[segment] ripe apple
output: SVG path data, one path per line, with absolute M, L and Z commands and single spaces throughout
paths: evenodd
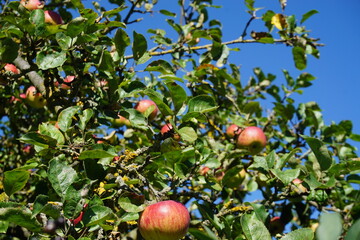
M 140 112 L 147 115 L 149 120 L 150 121 L 154 120 L 157 115 L 158 111 L 157 105 L 151 100 L 145 99 L 144 100 L 140 100 L 135 106 L 135 109 Z M 151 107 L 152 111 L 150 112 L 149 113 L 150 109 Z
M 180 203 L 170 200 L 160 202 L 147 206 L 141 215 L 138 224 L 140 232 L 142 236 L 145 240 L 176 240 L 180 239 L 186 235 L 190 222 L 190 216 L 188 211 L 185 206 Z
M 120 115 L 118 115 L 118 118 L 114 119 L 111 120 L 112 125 L 115 127 L 120 127 L 125 125 L 127 126 L 131 126 L 131 124 L 129 120 L 129 119 L 126 118 Z
M 43 97 L 41 93 L 37 92 L 36 88 L 34 86 L 30 86 L 26 91 L 26 101 L 31 107 L 36 108 L 43 108 L 46 104 L 46 99 Z
M 173 128 L 172 124 L 169 123 L 164 125 L 163 126 L 161 129 L 161 133 L 163 136 L 167 136 L 171 137 L 170 136 L 175 140 L 179 141 L 181 137 L 180 136 L 180 135 L 173 130 L 172 130 Z
M 23 6 L 27 9 L 29 10 L 42 9 L 45 5 L 45 1 L 41 0 L 21 0 L 20 3 Z
M 58 13 L 55 12 L 50 10 L 46 10 L 45 12 L 44 10 L 45 19 L 45 23 L 50 23 L 48 24 L 54 25 L 63 24 L 63 21 L 61 17 Z
M 237 135 L 239 135 L 242 130 L 243 129 L 239 126 L 235 124 L 230 125 L 226 130 L 226 133 L 228 137 L 233 138 Z
M 242 130 L 237 139 L 236 143 L 238 147 L 246 149 L 251 153 L 249 154 L 256 154 L 260 153 L 265 146 L 266 146 L 267 140 L 265 135 L 261 128 L 254 126 L 250 126 Z
M 4 67 L 5 71 L 10 72 L 14 74 L 18 74 L 20 73 L 16 66 L 12 64 L 6 64 Z
M 270 232 L 272 236 L 274 236 L 283 232 L 285 228 L 285 224 L 282 221 L 280 217 L 277 216 L 270 219 L 269 229 L 269 233 Z
M 208 173 L 211 169 L 210 168 L 206 166 L 202 166 L 199 171 L 199 174 L 203 176 L 207 175 Z

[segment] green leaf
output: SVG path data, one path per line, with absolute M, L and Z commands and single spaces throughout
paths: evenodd
M 154 101 L 157 106 L 162 114 L 165 116 L 170 115 L 174 115 L 173 111 L 170 108 L 167 104 L 165 104 L 163 100 L 166 98 L 161 94 L 160 93 L 155 91 L 151 89 L 145 89 L 144 92 L 144 94 L 148 95 L 151 99 L 153 101 Z
M 307 62 L 305 51 L 306 50 L 301 47 L 296 47 L 298 46 L 294 47 L 293 47 L 292 51 L 293 55 L 293 57 L 295 64 L 296 68 L 300 70 L 304 70 L 306 68 Z
M 344 240 L 349 240 L 360 239 L 360 219 L 359 219 L 355 221 L 348 231 L 346 235 Z
M 173 105 L 174 103 L 175 113 L 176 113 L 180 110 L 186 101 L 187 100 L 187 96 L 186 92 L 183 87 L 172 81 L 166 81 L 165 84 L 169 90 L 170 91 L 170 95 L 172 99 Z
M 79 157 L 79 160 L 87 159 L 88 158 L 93 159 L 104 158 L 111 157 L 115 157 L 116 155 L 114 153 L 99 149 L 96 149 L 92 150 L 86 150 L 81 153 Z
M 66 51 L 56 52 L 58 51 L 39 51 L 36 57 L 36 62 L 40 69 L 45 70 L 53 68 L 56 68 L 61 66 L 65 63 L 66 59 Z
M 1 233 L 5 234 L 7 231 L 9 224 L 9 222 L 5 221 L 0 221 L 0 233 Z
M 114 72 L 114 62 L 112 57 L 109 51 L 104 49 L 103 49 L 101 53 L 100 59 L 98 64 L 98 68 L 101 72 L 102 71 Z
M 0 60 L 5 63 L 9 62 L 7 63 L 13 62 L 18 55 L 19 45 L 12 40 L 13 39 L 6 38 L 5 39 L 1 39 L 0 44 Z
M 76 172 L 71 166 L 67 165 L 66 160 L 64 155 L 60 155 L 60 156 L 53 158 L 49 163 L 48 174 L 48 178 L 53 188 L 58 195 L 63 198 L 69 186 L 76 181 L 78 177 Z
M 73 107 L 69 107 L 61 111 L 58 117 L 58 125 L 62 131 L 66 132 L 70 127 L 71 127 L 73 118 L 76 113 L 78 113 L 81 108 L 78 106 L 71 106 Z
M 160 9 L 160 13 L 165 15 L 168 16 L 172 17 L 176 17 L 176 14 L 167 10 L 162 9 L 161 11 Z
M 332 165 L 332 166 L 328 171 L 329 173 L 334 174 L 337 176 L 344 174 L 347 174 L 351 172 L 359 171 L 360 169 L 360 161 L 348 160 L 350 161 L 344 161 L 344 162 Z
M 83 132 L 85 129 L 87 124 L 94 115 L 94 111 L 92 109 L 88 108 L 89 109 L 85 109 L 80 115 L 79 113 L 79 127 Z
M 302 17 L 301 22 L 300 20 L 300 24 L 304 23 L 305 21 L 313 15 L 318 13 L 318 11 L 316 10 L 310 10 L 309 12 L 305 13 Z
M 57 206 L 52 204 L 48 203 L 49 199 L 49 197 L 45 195 L 38 195 L 35 200 L 33 207 L 32 217 L 33 215 L 33 217 L 40 213 L 43 213 L 47 215 L 54 219 L 56 219 L 60 217 L 60 207 Z
M 106 175 L 106 172 L 103 165 L 99 163 L 97 159 L 89 158 L 85 158 L 84 160 L 84 164 L 86 175 L 89 179 L 94 180 L 98 180 L 98 181 L 102 180 Z M 115 155 L 111 155 L 111 158 L 115 157 L 113 156 Z M 91 151 L 98 151 L 96 150 L 88 150 Z M 107 153 L 109 152 L 104 152 Z M 99 153 L 94 153 L 97 154 Z
M 308 228 L 301 228 L 303 229 L 298 229 L 291 232 L 287 234 L 279 240 L 313 240 L 314 238 L 314 233 L 312 229 Z
M 145 71 L 157 71 L 163 74 L 174 74 L 174 71 L 172 67 L 167 61 L 161 59 L 151 62 L 145 69 Z
M 244 214 L 241 218 L 241 223 L 242 229 L 247 240 L 260 240 L 258 239 L 265 240 L 271 240 L 271 236 L 269 232 L 263 222 L 262 222 L 257 218 L 255 213 L 250 213 L 252 214 Z
M 139 61 L 142 56 L 143 58 L 143 56 L 147 50 L 148 46 L 147 47 L 147 42 L 144 36 L 143 35 L 138 33 L 134 31 L 133 34 L 134 41 L 133 44 L 132 48 L 134 59 L 137 61 Z
M 126 32 L 122 29 L 118 29 L 114 37 L 114 41 L 116 49 L 120 57 L 124 56 L 125 51 L 126 47 L 130 45 L 130 39 Z
M 212 111 L 216 110 L 218 106 L 217 107 L 216 102 L 213 97 L 206 95 L 199 95 L 190 99 L 188 103 L 189 108 L 188 112 L 198 112 L 203 113 Z
M 182 127 L 184 128 L 180 128 L 178 131 L 181 136 L 182 139 L 191 143 L 196 141 L 197 139 L 197 134 L 195 130 L 191 127 Z
M 8 207 L 10 208 L 0 208 L 0 221 L 9 222 L 25 228 L 33 232 L 41 232 L 43 228 L 41 224 L 35 219 L 37 218 L 32 218 L 31 211 L 27 209 Z
M 57 143 L 57 144 L 61 145 L 65 143 L 65 138 L 59 129 L 54 126 L 54 125 L 47 123 L 43 123 L 39 125 L 39 130 L 42 135 L 46 135 L 52 138 L 52 139 L 56 139 Z
M 32 11 L 31 10 L 30 17 L 30 21 L 34 24 L 35 28 L 35 35 L 40 36 L 44 34 L 46 29 L 45 24 L 45 18 L 44 11 L 41 9 L 36 9 Z
M 94 206 L 86 210 L 84 214 L 83 221 L 85 225 L 87 227 L 99 224 L 105 221 L 106 220 L 114 218 L 112 210 L 110 208 L 103 206 L 96 205 L 98 206 Z
M 195 237 L 195 239 L 202 240 L 216 240 L 219 238 L 214 238 L 211 236 L 210 236 L 205 232 L 195 228 L 190 228 L 189 231 L 189 233 Z
M 64 204 L 63 209 L 64 215 L 66 218 L 73 219 L 77 217 L 83 209 L 83 205 L 80 203 L 81 197 L 81 189 L 75 189 L 72 184 L 66 191 L 64 198 Z
M 318 139 L 310 137 L 303 136 L 303 137 L 309 145 L 311 149 L 314 153 L 320 165 L 320 167 L 322 171 L 327 170 L 330 168 L 333 162 L 332 158 L 329 151 L 327 147 L 323 142 Z
M 129 212 L 136 213 L 140 212 L 144 210 L 144 206 L 138 206 L 134 204 L 132 204 L 129 198 L 119 198 L 118 203 L 122 209 L 126 212 Z
M 290 184 L 294 179 L 298 177 L 300 173 L 300 169 L 290 169 L 283 171 L 282 171 L 279 169 L 274 169 L 270 171 L 282 182 L 286 185 Z
M 83 17 L 78 17 L 71 20 L 67 27 L 67 31 L 65 33 L 69 36 L 73 38 L 78 36 L 85 30 L 86 24 L 87 19 Z
M 42 148 L 46 148 L 50 146 L 54 147 L 57 143 L 57 141 L 51 137 L 41 134 L 35 132 L 31 132 L 22 136 L 19 140 L 25 143 L 32 144 L 36 146 L 38 146 Z
M 15 169 L 13 170 L 4 172 L 4 187 L 5 193 L 9 196 L 10 196 L 16 192 L 24 188 L 29 178 L 30 173 L 28 172 L 30 171 L 22 170 Z
M 338 240 L 342 232 L 342 219 L 340 214 L 335 212 L 333 213 L 322 213 L 320 217 L 320 220 L 319 225 L 316 231 L 316 236 L 318 240 Z
M 68 50 L 73 46 L 76 41 L 76 39 L 70 38 L 72 37 L 66 35 L 62 32 L 60 32 L 56 34 L 56 40 L 59 45 L 60 46 L 62 50 Z

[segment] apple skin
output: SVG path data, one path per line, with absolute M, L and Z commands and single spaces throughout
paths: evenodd
M 45 2 L 41 0 L 21 0 L 20 3 L 23 6 L 27 9 L 30 10 L 41 9 L 45 6 Z
M 50 10 L 46 10 L 45 12 L 44 10 L 45 19 L 45 23 L 50 23 L 48 24 L 54 25 L 63 24 L 63 21 L 61 17 L 58 13 L 55 12 Z
M 280 217 L 277 216 L 272 218 L 271 217 L 269 227 L 269 231 L 273 237 L 274 236 L 277 234 L 283 233 L 284 229 L 285 229 L 285 225 L 282 221 Z
M 172 130 L 173 128 L 172 124 L 169 123 L 164 125 L 163 126 L 160 131 L 163 136 L 171 136 L 174 140 L 179 141 L 180 141 L 181 138 L 180 135 Z
M 14 74 L 19 74 L 20 72 L 15 65 L 11 64 L 9 64 L 9 63 L 4 66 L 5 71 L 10 72 Z
M 135 105 L 135 109 L 140 112 L 143 113 L 145 113 L 147 109 L 151 106 L 155 106 L 155 109 L 149 114 L 148 119 L 150 121 L 154 120 L 157 115 L 158 111 L 157 105 L 152 100 L 144 99 L 145 100 L 141 100 Z
M 243 148 L 248 150 L 250 154 L 256 154 L 260 153 L 265 146 L 266 146 L 267 140 L 265 135 L 261 128 L 254 126 L 250 126 L 242 130 L 237 139 L 236 143 L 239 148 Z
M 241 127 L 235 124 L 230 125 L 226 130 L 226 133 L 228 137 L 233 138 L 237 135 L 239 135 L 241 133 L 242 129 Z
M 124 125 L 129 127 L 130 125 L 131 127 L 131 124 L 129 120 L 129 119 L 126 118 L 120 115 L 118 115 L 118 118 L 114 119 L 111 120 L 112 125 L 115 127 L 119 127 L 124 126 Z
M 34 86 L 30 86 L 26 91 L 26 101 L 31 107 L 36 108 L 43 108 L 46 104 L 46 100 L 42 95 L 41 93 L 37 92 L 36 88 Z
M 160 202 L 147 206 L 141 215 L 138 224 L 140 233 L 145 240 L 176 240 L 180 239 L 186 235 L 190 222 L 190 215 L 186 207 L 180 203 L 170 200 Z
M 245 179 L 246 177 L 246 173 L 245 169 L 242 169 L 233 177 L 226 182 L 226 186 L 231 188 L 235 189 L 239 188 Z

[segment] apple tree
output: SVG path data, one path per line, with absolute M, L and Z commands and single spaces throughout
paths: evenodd
M 172 9 L 161 4 L 167 1 L 147 0 L 106 0 L 100 1 L 62 0 L 18 0 L 0 2 L 0 119 L 0 239 L 152 239 L 152 235 L 165 239 L 255 239 L 281 239 L 286 240 L 309 239 L 359 239 L 360 205 L 358 189 L 360 162 L 351 140 L 359 142 L 360 136 L 352 131 L 352 122 L 348 120 L 326 125 L 319 105 L 315 102 L 297 103 L 293 98 L 311 86 L 316 77 L 305 71 L 308 57 L 318 58 L 323 44 L 303 24 L 318 11 L 310 9 L 299 17 L 286 10 L 287 1 L 281 0 L 275 11 L 252 0 L 243 1 L 243 13 L 248 15 L 248 21 L 237 29 L 239 38 L 229 41 L 223 41 L 222 24 L 216 17 L 217 2 L 210 0 L 173 1 Z M 271 49 L 275 44 L 287 49 L 300 73 L 294 76 L 286 69 L 280 77 L 266 72 L 254 65 L 253 73 L 248 82 L 241 78 L 240 63 L 231 63 L 228 57 L 242 54 L 237 47 L 246 48 L 250 44 L 262 44 Z M 183 226 L 174 225 L 171 234 L 158 235 L 153 231 L 164 231 L 160 226 L 171 226 L 166 217 L 160 219 L 156 211 L 146 217 L 141 236 L 138 223 L 143 211 L 150 205 L 169 201 L 181 203 L 189 212 L 190 222 L 180 209 L 171 220 L 185 219 Z M 161 25 L 154 26 L 149 16 L 157 16 Z

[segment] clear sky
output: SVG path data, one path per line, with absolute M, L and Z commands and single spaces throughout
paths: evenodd
M 325 123 L 330 124 L 332 120 L 336 123 L 342 120 L 352 120 L 354 125 L 354 132 L 360 134 L 360 103 L 359 99 L 360 83 L 360 46 L 359 42 L 360 34 L 358 27 L 360 23 L 360 0 L 288 0 L 284 15 L 295 15 L 299 21 L 304 13 L 314 9 L 319 12 L 306 21 L 304 25 L 311 31 L 310 36 L 320 38 L 320 42 L 326 45 L 320 49 L 320 60 L 308 55 L 308 66 L 304 71 L 308 72 L 317 77 L 312 86 L 306 89 L 302 95 L 293 95 L 297 103 L 315 101 L 322 107 Z M 290 48 L 282 45 L 277 46 L 258 44 L 242 44 L 230 46 L 240 48 L 241 52 L 232 52 L 228 62 L 241 66 L 242 80 L 245 84 L 252 74 L 253 67 L 261 67 L 265 73 L 275 74 L 279 83 L 284 81 L 282 69 L 287 69 L 294 78 L 302 72 L 295 69 Z M 228 0 L 224 1 L 214 0 L 212 4 L 224 6 L 219 9 L 213 9 L 210 13 L 211 17 L 220 20 L 223 25 L 223 41 L 235 40 L 240 36 L 249 17 L 242 0 Z M 144 21 L 139 24 L 132 24 L 128 26 L 128 30 L 134 30 L 145 35 L 148 28 L 165 28 L 170 37 L 174 35 L 164 20 L 166 17 L 160 14 L 148 15 L 142 16 L 134 15 L 138 17 L 144 17 Z M 260 17 L 266 10 L 272 10 L 277 13 L 282 13 L 278 0 L 255 0 L 255 7 L 265 7 L 257 13 Z M 153 10 L 167 9 L 176 13 L 180 11 L 176 0 L 160 0 Z M 253 23 L 247 31 L 266 31 L 265 27 L 261 24 Z M 360 142 L 352 143 L 360 149 Z M 271 103 L 265 107 L 272 107 Z

